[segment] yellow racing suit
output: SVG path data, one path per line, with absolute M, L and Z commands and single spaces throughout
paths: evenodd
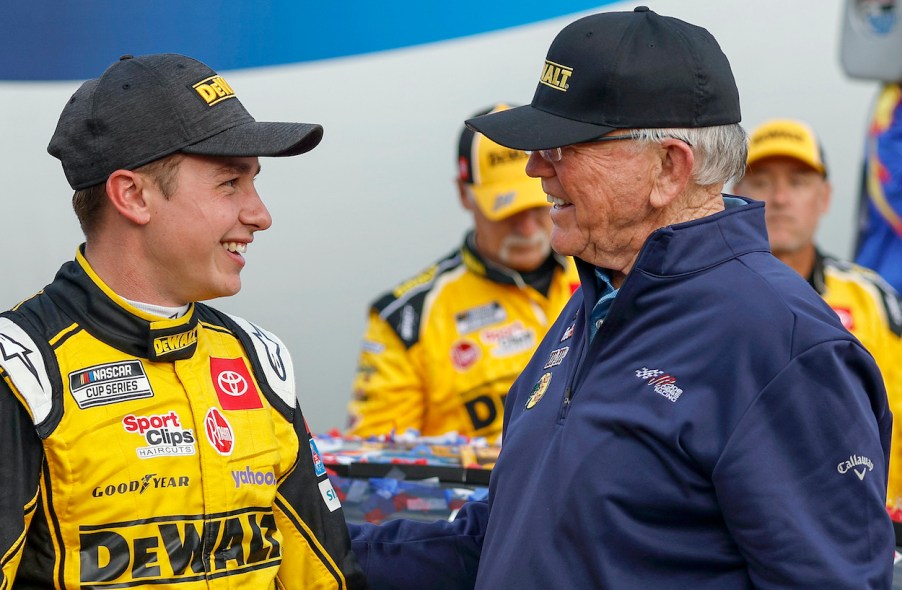
M 295 398 L 292 360 L 280 339 L 252 324 L 197 302 L 179 319 L 164 319 L 138 310 L 112 292 L 95 274 L 79 250 L 74 262 L 65 263 L 50 286 L 0 317 L 0 470 L 4 482 L 0 500 L 0 588 L 102 588 L 341 589 L 367 586 L 349 546 L 344 515 Z
M 902 509 L 902 301 L 897 292 L 876 273 L 853 263 L 836 259 L 818 252 L 814 268 L 808 280 L 837 314 L 846 328 L 855 335 L 874 358 L 883 375 L 889 405 L 894 416 L 887 497 L 888 506 Z
M 527 276 L 487 262 L 473 246 L 470 232 L 461 247 L 376 300 L 371 307 L 362 344 L 352 400 L 349 406 L 349 433 L 363 436 L 415 429 L 427 437 L 455 431 L 466 436 L 483 436 L 494 442 L 501 434 L 504 399 L 509 389 L 579 283 L 572 259 L 552 255 L 537 273 L 546 279 L 547 295 L 537 290 Z

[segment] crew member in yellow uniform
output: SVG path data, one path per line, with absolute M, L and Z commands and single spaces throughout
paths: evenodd
M 831 196 L 831 186 L 827 178 L 827 168 L 822 147 L 813 130 L 803 121 L 778 119 L 765 122 L 753 132 L 750 138 L 747 173 L 735 189 L 738 194 L 764 201 L 769 242 L 774 255 L 805 277 L 837 314 L 843 323 L 862 343 L 874 357 L 882 372 L 891 409 L 895 416 L 888 482 L 887 503 L 889 507 L 902 509 L 902 338 L 902 301 L 896 291 L 875 272 L 850 262 L 837 259 L 820 251 L 814 241 L 819 221 L 828 208 Z
M 275 334 L 197 302 L 238 292 L 248 245 L 273 222 L 254 185 L 261 156 L 295 156 L 316 147 L 323 128 L 310 123 L 257 123 L 239 101 L 230 85 L 204 64 L 179 54 L 123 56 L 98 78 L 85 82 L 65 105 L 47 151 L 59 159 L 74 193 L 73 205 L 87 240 L 41 292 L 0 315 L 0 470 L 0 588 L 351 589 L 367 586 L 350 548 L 344 516 L 296 399 L 291 356 Z
M 551 252 L 549 204 L 540 181 L 525 174 L 526 153 L 503 147 L 465 127 L 459 136 L 458 190 L 462 206 L 472 214 L 474 224 L 459 248 L 374 301 L 370 309 L 354 385 L 354 398 L 349 406 L 351 434 L 366 436 L 415 429 L 425 436 L 455 432 L 469 436 L 483 436 L 494 442 L 501 434 L 504 399 L 510 387 L 579 283 L 572 260 Z M 507 109 L 508 105 L 498 104 L 480 114 Z

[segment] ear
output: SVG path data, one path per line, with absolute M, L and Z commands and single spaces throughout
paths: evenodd
M 824 179 L 822 190 L 822 195 L 820 201 L 820 211 L 821 215 L 825 214 L 829 209 L 832 197 L 832 186 L 828 180 Z
M 658 154 L 661 159 L 661 167 L 650 196 L 651 205 L 656 208 L 663 208 L 667 206 L 682 193 L 690 181 L 694 163 L 694 154 L 690 146 L 686 143 L 676 139 L 666 138 L 658 146 Z
M 113 172 L 106 182 L 106 190 L 108 198 L 115 209 L 121 216 L 136 224 L 143 225 L 149 222 L 150 216 L 148 204 L 145 198 L 144 189 L 149 179 L 133 171 L 119 169 Z
M 472 196 L 465 182 L 457 177 L 456 182 L 460 202 L 463 208 L 468 211 L 473 211 L 476 205 Z

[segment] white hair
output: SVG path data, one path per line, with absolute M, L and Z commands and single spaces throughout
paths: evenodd
M 639 140 L 659 143 L 666 138 L 674 138 L 688 143 L 695 154 L 695 163 L 692 173 L 693 178 L 699 186 L 726 185 L 731 179 L 738 182 L 745 173 L 748 148 L 748 138 L 744 129 L 737 123 L 728 125 L 694 128 L 652 128 L 631 130 L 630 135 Z

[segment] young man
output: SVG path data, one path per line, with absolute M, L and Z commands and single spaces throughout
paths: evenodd
M 527 153 L 503 147 L 465 127 L 459 136 L 457 188 L 462 206 L 473 215 L 473 229 L 468 232 L 461 246 L 414 277 L 374 300 L 369 313 L 350 410 L 350 433 L 365 436 L 415 429 L 425 436 L 455 432 L 470 436 L 483 436 L 494 442 L 501 434 L 505 395 L 579 282 L 572 260 L 551 252 L 549 204 L 539 181 L 524 174 Z M 510 107 L 500 103 L 477 114 L 504 111 Z
M 511 389 L 505 403 L 503 447 L 490 479 L 488 501 L 465 504 L 453 523 L 400 522 L 353 527 L 353 545 L 373 585 L 386 588 L 567 589 L 704 588 L 890 588 L 894 533 L 885 508 L 886 474 L 892 422 L 880 373 L 872 358 L 803 279 L 769 254 L 762 204 L 722 195 L 723 185 L 746 169 L 746 136 L 740 125 L 739 94 L 728 61 L 709 31 L 640 6 L 632 11 L 587 15 L 564 28 L 551 43 L 532 104 L 471 119 L 468 124 L 504 146 L 533 151 L 526 168 L 553 200 L 551 245 L 556 252 L 575 257 L 582 286 L 570 300 Z
M 75 195 L 72 202 L 87 240 L 44 290 L 0 316 L 0 473 L 5 481 L 0 507 L 0 587 L 33 588 L 134 587 L 235 588 L 357 588 L 366 586 L 349 546 L 343 515 L 296 400 L 290 354 L 275 335 L 243 319 L 229 316 L 198 302 L 239 292 L 246 252 L 256 232 L 268 229 L 272 220 L 254 185 L 261 156 L 293 156 L 315 148 L 323 134 L 319 124 L 256 123 L 226 81 L 204 64 L 179 54 L 123 56 L 98 78 L 85 82 L 65 105 L 47 151 L 59 159 Z
M 902 414 L 902 300 L 894 289 L 873 271 L 823 253 L 815 243 L 815 234 L 821 219 L 829 207 L 832 191 L 822 146 L 813 130 L 800 120 L 774 119 L 762 124 L 751 133 L 745 177 L 735 186 L 735 192 L 764 202 L 769 241 L 774 255 L 806 279 L 836 313 L 845 327 L 855 335 L 874 357 L 883 375 L 890 406 L 895 416 Z M 894 423 L 894 432 L 888 484 L 887 503 L 888 507 L 902 509 L 902 423 Z

